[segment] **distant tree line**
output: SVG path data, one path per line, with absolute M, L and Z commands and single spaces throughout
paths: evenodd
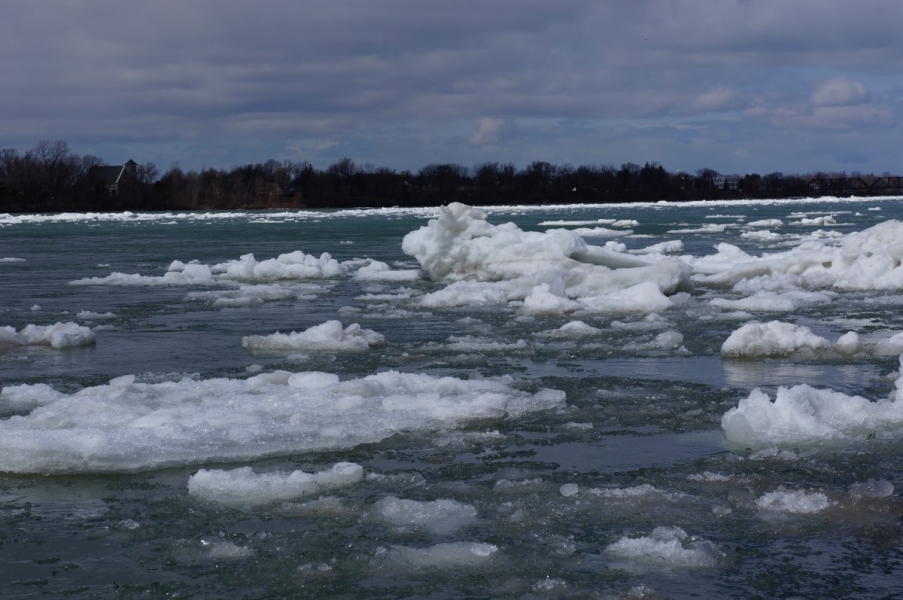
M 14 149 L 0 150 L 0 212 L 259 209 L 264 208 L 332 208 L 409 206 L 433 206 L 459 201 L 479 205 L 589 203 L 748 198 L 781 198 L 824 195 L 851 191 L 837 181 L 878 181 L 874 174 L 820 173 L 790 176 L 779 173 L 724 176 L 710 169 L 670 172 L 657 163 L 610 165 L 558 165 L 537 160 L 520 169 L 512 163 L 486 162 L 470 167 L 449 163 L 428 164 L 416 172 L 388 169 L 343 158 L 320 171 L 307 162 L 269 161 L 223 169 L 182 170 L 176 162 L 163 174 L 153 163 L 132 164 L 112 186 L 109 166 L 97 156 L 74 154 L 64 141 L 42 141 L 23 154 Z

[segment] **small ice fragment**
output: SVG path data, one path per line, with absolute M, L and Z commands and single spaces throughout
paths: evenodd
M 561 495 L 565 497 L 573 496 L 578 493 L 579 489 L 578 485 L 573 483 L 569 483 L 561 486 L 559 490 Z

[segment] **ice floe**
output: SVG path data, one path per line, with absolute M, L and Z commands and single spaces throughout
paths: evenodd
M 49 326 L 41 326 L 29 324 L 18 332 L 10 326 L 0 327 L 0 350 L 29 345 L 47 345 L 57 349 L 91 345 L 96 342 L 96 337 L 91 329 L 72 322 L 63 323 L 59 322 Z
M 61 393 L 40 384 L 15 386 L 0 392 L 0 404 L 37 405 L 29 414 L 0 420 L 0 471 L 24 473 L 125 472 L 217 461 L 235 462 L 303 452 L 347 449 L 359 444 L 376 442 L 398 433 L 453 428 L 470 421 L 520 416 L 533 411 L 564 407 L 564 392 L 546 389 L 533 394 L 517 390 L 504 381 L 492 379 L 467 380 L 388 371 L 358 379 L 339 381 L 339 377 L 330 373 L 277 371 L 255 375 L 245 380 L 219 378 L 199 380 L 193 378 L 155 383 L 136 383 L 134 376 L 122 376 L 105 385 L 86 388 L 72 394 Z
M 377 501 L 373 507 L 376 514 L 382 519 L 396 526 L 409 527 L 419 527 L 430 530 L 438 534 L 449 534 L 462 527 L 473 523 L 476 519 L 477 511 L 474 506 L 448 499 L 441 499 L 433 501 L 417 501 L 389 496 Z
M 735 407 L 724 413 L 721 423 L 726 440 L 735 445 L 752 448 L 766 448 L 778 445 L 836 443 L 866 440 L 877 435 L 893 435 L 903 430 L 903 377 L 898 377 L 895 390 L 889 397 L 874 402 L 859 396 L 851 396 L 829 389 L 817 389 L 807 385 L 778 388 L 774 401 L 760 389 L 755 389 Z
M 610 556 L 640 563 L 646 567 L 663 569 L 684 568 L 714 568 L 723 557 L 723 552 L 713 543 L 700 538 L 690 536 L 680 527 L 661 526 L 654 529 L 650 535 L 639 537 L 623 537 L 606 547 L 605 553 Z
M 812 353 L 832 350 L 834 346 L 830 341 L 813 333 L 808 327 L 776 321 L 765 323 L 751 322 L 742 326 L 731 334 L 721 347 L 721 356 L 739 358 L 760 358 L 786 356 L 805 351 Z
M 331 469 L 315 473 L 308 473 L 298 470 L 289 473 L 283 472 L 255 473 L 251 467 L 245 467 L 229 470 L 211 470 L 201 469 L 189 478 L 188 487 L 189 494 L 207 500 L 230 505 L 259 505 L 281 500 L 291 500 L 302 496 L 314 494 L 324 490 L 351 485 L 360 482 L 363 478 L 363 467 L 355 463 L 341 462 L 334 465 Z
M 374 347 L 387 345 L 384 336 L 372 330 L 362 328 L 359 324 L 355 323 L 343 328 L 340 321 L 332 320 L 300 332 L 292 332 L 288 334 L 276 333 L 264 336 L 257 335 L 243 337 L 242 346 L 250 352 L 279 352 L 290 351 L 321 352 L 364 351 Z
M 320 257 L 306 254 L 301 251 L 294 251 L 261 261 L 256 260 L 253 254 L 242 255 L 239 259 L 211 265 L 193 261 L 187 263 L 178 260 L 172 261 L 163 276 L 148 276 L 116 272 L 104 277 L 93 277 L 72 281 L 69 285 L 155 286 L 160 285 L 203 285 L 275 282 L 289 280 L 305 280 L 326 279 L 349 276 L 350 272 L 348 267 L 334 259 L 327 253 L 322 253 Z

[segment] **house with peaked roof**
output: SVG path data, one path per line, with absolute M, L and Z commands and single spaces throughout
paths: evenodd
M 104 184 L 106 188 L 111 195 L 117 195 L 119 191 L 119 185 L 126 179 L 130 177 L 135 178 L 137 174 L 137 163 L 131 159 L 123 165 L 119 166 L 95 166 L 90 169 L 89 175 Z

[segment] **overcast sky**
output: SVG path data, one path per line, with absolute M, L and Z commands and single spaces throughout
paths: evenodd
M 136 2 L 128 0 L 4 0 L 0 24 L 0 147 L 27 150 L 43 139 L 67 141 L 73 152 L 98 155 L 110 164 L 153 161 L 164 170 L 177 160 L 183 168 L 226 167 L 269 159 L 306 161 L 323 168 L 340 158 L 413 171 L 433 162 L 454 162 L 469 166 L 489 160 L 523 165 L 535 160 L 578 165 L 657 161 L 670 171 L 712 168 L 724 173 L 798 173 L 835 170 L 903 173 L 903 103 L 903 3 L 899 0 L 434 0 L 197 0 Z

